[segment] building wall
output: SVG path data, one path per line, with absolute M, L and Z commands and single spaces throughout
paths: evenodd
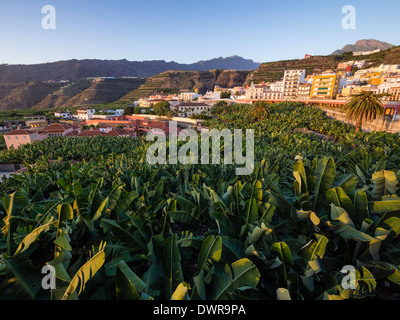
M 4 137 L 8 150 L 11 146 L 15 149 L 18 149 L 20 145 L 28 144 L 35 140 L 35 136 L 33 135 L 6 135 Z
M 311 98 L 326 98 L 331 99 L 335 97 L 337 93 L 339 86 L 339 77 L 335 74 L 331 74 L 333 75 L 326 75 L 316 76 L 314 79 L 310 95 Z
M 286 70 L 284 76 L 284 98 L 287 99 L 294 99 L 297 97 L 298 89 L 299 84 L 305 82 L 305 80 L 306 70 Z
M 400 133 L 400 119 L 395 120 L 391 120 L 387 118 L 383 117 L 369 122 L 364 122 L 362 126 L 362 130 L 366 132 L 379 131 L 383 131 L 395 133 Z M 355 121 L 346 120 L 346 114 L 337 110 L 321 107 L 320 109 L 324 110 L 328 116 L 332 118 L 348 124 L 355 125 Z

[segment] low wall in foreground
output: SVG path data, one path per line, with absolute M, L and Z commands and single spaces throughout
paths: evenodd
M 372 121 L 363 123 L 362 130 L 366 132 L 379 131 L 385 131 L 395 133 L 400 133 L 400 120 L 392 120 L 391 117 L 386 117 L 384 116 Z M 336 120 L 355 126 L 355 121 L 346 120 L 346 114 L 337 110 L 329 108 L 319 107 L 322 110 L 330 117 Z

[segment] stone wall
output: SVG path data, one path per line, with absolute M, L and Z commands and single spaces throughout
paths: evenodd
M 365 122 L 362 126 L 362 130 L 367 132 L 378 131 L 385 131 L 395 133 L 400 133 L 400 120 L 392 120 L 390 117 L 384 116 L 370 122 Z M 346 114 L 340 111 L 331 108 L 319 107 L 322 110 L 326 112 L 327 116 L 345 123 L 350 124 L 355 126 L 355 121 L 350 121 L 346 120 Z

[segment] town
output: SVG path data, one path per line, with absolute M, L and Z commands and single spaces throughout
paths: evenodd
M 76 109 L 74 114 L 70 110 L 54 112 L 54 121 L 49 121 L 45 116 L 37 115 L 26 116 L 20 121 L 5 121 L 5 125 L 2 129 L 7 148 L 17 148 L 21 145 L 43 140 L 49 137 L 69 137 L 74 138 L 104 136 L 129 137 L 134 138 L 153 129 L 162 130 L 165 134 L 169 134 L 169 120 L 178 122 L 178 130 L 186 129 L 207 130 L 202 124 L 204 120 L 212 116 L 212 108 L 216 105 L 228 105 L 234 103 L 241 103 L 252 104 L 258 101 L 265 101 L 269 103 L 290 102 L 296 101 L 320 107 L 340 108 L 345 105 L 352 95 L 365 91 L 369 91 L 382 96 L 383 105 L 387 117 L 394 121 L 400 120 L 400 65 L 387 65 L 383 64 L 377 67 L 368 67 L 366 60 L 355 60 L 339 63 L 336 70 L 327 70 L 319 74 L 307 74 L 306 69 L 294 70 L 285 70 L 282 80 L 274 82 L 264 82 L 231 88 L 223 88 L 215 85 L 214 91 L 207 91 L 203 96 L 196 90 L 167 95 L 159 94 L 135 101 L 124 109 L 105 109 L 97 110 L 91 107 L 83 107 Z M 353 52 L 353 56 L 357 57 L 377 53 L 380 49 L 368 52 Z M 154 112 L 157 106 L 164 108 L 163 112 Z M 306 55 L 305 59 L 311 58 L 311 55 Z

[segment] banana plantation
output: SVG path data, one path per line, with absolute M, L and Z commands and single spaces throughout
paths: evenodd
M 393 299 L 400 295 L 400 138 L 398 134 L 357 132 L 353 127 L 330 119 L 319 109 L 293 103 L 270 105 L 267 117 L 258 118 L 251 105 L 231 105 L 205 124 L 208 128 L 255 129 L 255 169 L 250 176 L 236 176 L 235 165 L 148 165 L 145 160 L 148 143 L 144 138 L 132 139 L 104 137 L 83 139 L 53 138 L 0 153 L 0 162 L 24 164 L 26 170 L 5 179 L 0 185 L 1 238 L 0 243 L 0 299 L 74 300 L 274 300 L 281 299 L 302 300 Z M 46 274 L 43 270 L 54 270 L 55 279 L 43 285 Z

